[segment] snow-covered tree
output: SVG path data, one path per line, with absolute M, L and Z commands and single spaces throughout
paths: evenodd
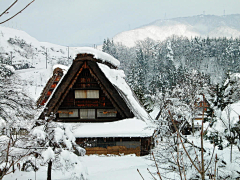
M 75 138 L 72 132 L 72 128 L 71 124 L 63 124 L 51 121 L 51 117 L 47 117 L 46 120 L 38 120 L 37 123 L 38 124 L 31 132 L 37 142 L 36 146 L 44 148 L 38 153 L 41 154 L 43 164 L 44 163 L 48 165 L 47 175 L 47 180 L 52 180 L 51 172 L 53 167 L 59 169 L 63 171 L 72 171 L 72 179 L 77 179 L 81 180 L 86 179 L 86 175 L 85 170 L 82 166 L 80 160 L 78 156 L 84 155 L 86 151 L 75 143 Z
M 23 161 L 25 157 L 31 153 L 31 151 L 25 148 L 26 142 L 30 141 L 28 140 L 29 136 L 26 136 L 27 132 L 29 131 L 33 124 L 34 114 L 34 110 L 33 99 L 29 98 L 25 90 L 24 90 L 22 82 L 14 75 L 14 68 L 11 66 L 1 64 L 0 67 L 0 125 L 1 123 L 0 130 L 1 131 L 0 138 L 0 179 L 6 175 L 15 171 L 14 165 L 18 163 Z
M 108 37 L 106 41 L 105 38 L 103 43 L 102 50 L 102 51 L 107 53 L 118 59 L 116 47 L 115 43 L 114 43 L 112 39 L 111 41 Z

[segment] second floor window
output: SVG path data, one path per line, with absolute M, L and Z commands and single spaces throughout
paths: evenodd
M 75 90 L 75 98 L 78 99 L 78 98 L 85 99 L 94 99 L 99 98 L 99 90 Z

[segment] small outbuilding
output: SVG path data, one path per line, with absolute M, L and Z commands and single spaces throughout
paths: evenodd
M 124 71 L 116 69 L 120 64 L 118 60 L 105 53 L 92 48 L 77 48 L 74 53 L 76 57 L 68 70 L 64 73 L 59 69 L 55 69 L 53 73 L 53 77 L 49 80 L 40 97 L 37 102 L 37 106 L 43 106 L 44 108 L 39 118 L 43 119 L 47 116 L 54 114 L 54 121 L 61 123 L 71 123 L 77 143 L 86 149 L 86 154 L 127 154 L 146 155 L 153 146 L 153 139 L 155 128 L 151 118 L 140 103 L 134 93 L 125 81 Z

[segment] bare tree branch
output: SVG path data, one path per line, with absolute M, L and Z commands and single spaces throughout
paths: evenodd
M 9 6 L 0 16 L 1 17 L 3 15 L 16 4 L 18 0 L 17 0 Z
M 201 174 L 201 171 L 196 165 L 193 161 L 186 149 L 184 144 L 181 138 L 179 130 L 178 130 L 174 121 L 170 112 L 169 110 L 169 114 L 173 123 L 175 129 L 177 133 L 178 135 L 179 133 L 180 140 L 182 145 L 185 152 L 192 164 L 199 173 Z
M 7 20 L 0 22 L 0 24 L 2 24 L 10 20 L 15 17 L 23 11 L 31 4 L 36 0 L 34 0 L 32 1 L 28 4 L 21 10 L 14 15 L 7 19 Z M 16 0 L 8 9 L 4 11 L 4 13 L 2 13 L 0 17 L 17 2 L 17 0 Z

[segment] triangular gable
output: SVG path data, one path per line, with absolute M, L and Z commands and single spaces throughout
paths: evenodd
M 58 86 L 54 91 L 49 100 L 46 104 L 45 113 L 48 116 L 52 113 L 56 114 L 67 96 L 70 92 L 74 86 L 74 85 L 78 79 L 82 71 L 87 68 L 90 72 L 92 77 L 96 80 L 99 86 L 104 93 L 111 102 L 116 110 L 121 115 L 121 119 L 130 118 L 132 118 L 134 115 L 126 104 L 126 103 L 123 99 L 119 94 L 116 88 L 112 85 L 108 79 L 100 69 L 97 64 L 97 62 L 101 62 L 101 60 L 95 59 L 92 55 L 86 54 L 80 54 L 82 55 L 78 55 L 71 66 L 68 71 L 62 79 Z M 106 64 L 112 68 L 116 68 L 108 62 L 103 63 Z M 80 109 L 83 108 L 87 108 L 85 107 L 80 107 Z M 43 117 L 43 112 L 42 114 L 42 119 Z
M 133 113 L 135 117 L 149 123 L 153 120 L 152 119 L 148 113 L 146 111 L 139 101 L 136 95 L 135 94 L 124 79 L 125 75 L 123 71 L 122 70 L 112 69 L 105 65 L 101 63 L 98 63 L 98 65 L 101 70 L 118 92 L 121 97 L 122 97 L 129 108 Z

